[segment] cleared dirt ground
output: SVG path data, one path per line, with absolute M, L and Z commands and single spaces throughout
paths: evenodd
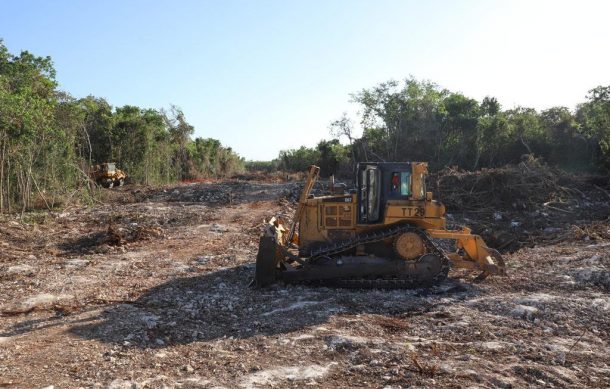
M 554 242 L 505 254 L 510 278 L 490 278 L 479 284 L 471 283 L 473 275 L 452 272 L 448 281 L 429 290 L 367 291 L 280 285 L 262 291 L 249 287 L 263 218 L 278 214 L 292 215 L 295 184 L 232 181 L 188 184 L 162 188 L 122 188 L 108 191 L 104 202 L 91 207 L 71 206 L 60 212 L 27 215 L 25 219 L 3 217 L 0 227 L 0 387 L 109 387 L 113 388 L 202 387 L 387 387 L 610 387 L 610 221 L 594 222 L 577 230 L 566 228 Z M 493 219 L 493 214 L 479 216 Z

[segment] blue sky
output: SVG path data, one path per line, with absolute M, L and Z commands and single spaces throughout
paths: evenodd
M 557 105 L 573 108 L 593 86 L 610 84 L 610 22 L 610 1 L 391 1 L 387 0 L 267 1 L 129 1 L 11 1 L 0 1 L 0 37 L 13 54 L 23 50 L 53 57 L 60 87 L 76 97 L 93 95 L 106 98 L 114 107 L 129 104 L 149 108 L 168 107 L 170 103 L 180 106 L 196 129 L 196 136 L 215 137 L 249 159 L 273 159 L 281 149 L 315 145 L 321 138 L 328 138 L 328 123 L 345 112 L 354 117 L 358 108 L 349 102 L 349 94 L 384 81 L 409 77 L 431 80 L 449 89 L 479 99 L 487 95 L 496 96 L 505 107 L 521 105 L 542 109 Z

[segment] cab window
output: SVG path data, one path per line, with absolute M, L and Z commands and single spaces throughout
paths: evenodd
M 400 173 L 396 172 L 392 172 L 390 191 L 392 193 L 397 193 L 400 191 L 401 185 L 401 178 Z
M 393 172 L 391 176 L 390 187 L 390 193 L 403 196 L 409 196 L 411 193 L 411 176 L 410 172 Z
M 402 172 L 400 173 L 401 177 L 401 181 L 400 179 L 401 185 L 401 195 L 403 195 L 407 196 L 411 195 L 411 176 L 410 172 Z

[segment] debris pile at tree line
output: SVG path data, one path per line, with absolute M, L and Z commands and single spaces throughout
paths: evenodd
M 606 201 L 610 200 L 610 194 L 601 186 L 610 186 L 610 178 L 597 176 L 572 174 L 541 163 L 535 159 L 530 159 L 515 165 L 509 165 L 499 168 L 484 169 L 477 171 L 460 171 L 448 168 L 430 176 L 430 184 L 440 195 L 442 201 L 449 206 L 469 211 L 491 208 L 499 210 L 512 210 L 535 211 L 541 206 L 557 208 L 568 212 L 572 208 L 602 199 Z
M 518 164 L 471 172 L 463 171 L 447 168 L 429 176 L 429 188 L 435 192 L 435 196 L 446 205 L 449 224 L 464 224 L 483 236 L 490 245 L 506 251 L 512 251 L 523 246 L 532 246 L 539 243 L 578 238 L 585 240 L 594 240 L 603 236 L 608 236 L 610 223 L 604 222 L 598 224 L 595 233 L 587 233 L 591 227 L 577 227 L 593 221 L 608 220 L 610 216 L 610 177 L 574 174 L 543 164 L 534 159 L 529 159 Z

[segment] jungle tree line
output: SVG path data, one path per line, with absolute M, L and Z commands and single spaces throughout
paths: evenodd
M 601 86 L 589 91 L 585 101 L 573 110 L 563 107 L 555 107 L 539 112 L 533 108 L 519 107 L 504 110 L 496 98 L 486 97 L 481 101 L 444 89 L 433 83 L 410 78 L 403 82 L 389 81 L 351 95 L 351 101 L 358 105 L 360 114 L 356 123 L 344 115 L 330 124 L 330 133 L 334 139 L 321 141 L 316 147 L 282 151 L 272 165 L 284 170 L 303 171 L 310 164 L 317 164 L 328 174 L 350 175 L 355 161 L 428 161 L 432 169 L 454 166 L 471 170 L 486 167 L 495 167 L 517 162 L 526 154 L 541 158 L 548 163 L 568 170 L 589 171 L 607 171 L 610 167 L 610 86 Z M 356 124 L 360 126 L 362 133 L 361 137 L 354 136 Z
M 243 170 L 245 160 L 215 139 L 191 138 L 195 130 L 178 107 L 172 106 L 167 110 L 146 109 L 135 106 L 112 107 L 105 99 L 91 96 L 78 99 L 58 89 L 51 57 L 40 57 L 23 50 L 19 55 L 11 54 L 0 39 L 0 212 L 24 211 L 36 202 L 42 202 L 44 206 L 51 207 L 68 193 L 88 190 L 91 183 L 88 178 L 89 166 L 105 162 L 116 162 L 119 168 L 124 169 L 133 182 L 150 184 L 167 183 L 172 181 L 224 176 Z

